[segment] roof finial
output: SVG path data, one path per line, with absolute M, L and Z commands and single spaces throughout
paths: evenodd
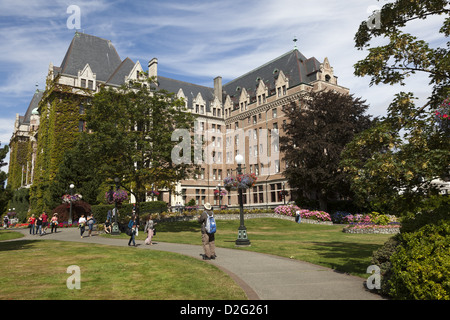
M 298 49 L 297 48 L 297 41 L 298 41 L 296 36 L 295 35 L 293 40 L 294 42 L 294 50 Z

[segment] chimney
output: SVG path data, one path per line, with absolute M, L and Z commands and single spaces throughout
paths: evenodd
M 153 59 L 149 61 L 148 66 L 149 70 L 148 73 L 149 77 L 157 77 L 157 68 L 158 62 L 157 58 L 153 58 Z
M 222 102 L 222 77 L 219 76 L 214 79 L 214 94 L 219 100 L 221 104 Z

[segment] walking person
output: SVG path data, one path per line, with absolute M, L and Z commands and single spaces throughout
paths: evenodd
M 51 233 L 53 233 L 53 231 L 57 232 L 58 222 L 58 220 L 57 213 L 54 213 L 51 219 Z
M 148 245 L 153 245 L 152 240 L 152 238 L 154 234 L 154 226 L 158 223 L 154 222 L 151 218 L 151 215 L 149 215 L 145 225 L 144 232 L 147 232 L 147 237 L 145 241 L 145 244 Z
M 90 237 L 92 232 L 95 221 L 95 219 L 93 217 L 92 213 L 88 216 L 87 221 L 87 223 L 89 231 L 88 232 L 88 236 Z
M 30 234 L 35 234 L 35 216 L 33 213 L 32 216 L 28 219 L 28 223 L 30 227 Z
M 8 216 L 6 215 L 5 215 L 3 220 L 4 224 L 4 228 L 6 229 L 8 228 L 9 220 Z
M 44 211 L 42 215 L 42 226 L 43 232 L 45 235 L 48 227 L 48 217 L 45 211 Z
M 43 225 L 42 213 L 36 220 L 36 235 L 39 231 L 39 235 L 42 235 L 42 223 Z
M 83 214 L 82 214 L 78 221 L 78 226 L 80 230 L 80 234 L 81 238 L 83 238 L 83 234 L 85 231 L 86 220 Z
M 213 211 L 210 203 L 206 203 L 204 206 L 205 209 L 199 217 L 198 215 L 198 222 L 202 224 L 201 228 L 202 240 L 203 247 L 204 251 L 203 259 L 207 260 L 216 259 L 215 248 L 215 233 L 208 233 L 206 229 L 206 224 L 209 217 L 213 215 Z
M 131 242 L 133 242 L 133 246 L 136 246 L 135 242 L 136 226 L 136 219 L 134 215 L 133 215 L 131 219 L 128 224 L 128 228 L 129 230 L 128 234 L 130 235 L 130 240 L 129 238 L 128 246 L 130 246 Z

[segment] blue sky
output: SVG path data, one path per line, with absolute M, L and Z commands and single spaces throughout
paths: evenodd
M 381 6 L 388 1 L 364 0 L 333 1 L 329 0 L 246 0 L 206 1 L 180 0 L 150 1 L 62 0 L 50 1 L 0 0 L 0 140 L 2 144 L 8 144 L 12 133 L 16 113 L 24 114 L 36 88 L 44 89 L 49 62 L 59 67 L 76 30 L 67 28 L 67 21 L 71 14 L 66 11 L 71 4 L 80 7 L 80 31 L 111 40 L 121 58 L 129 57 L 135 62 L 139 60 L 144 67 L 154 57 L 158 58 L 158 73 L 165 76 L 212 87 L 215 76 L 222 76 L 225 83 L 293 49 L 294 37 L 298 38 L 297 47 L 307 57 L 315 57 L 320 61 L 327 57 L 332 65 L 339 84 L 349 88 L 352 93 L 367 100 L 371 107 L 369 113 L 375 115 L 383 115 L 394 95 L 400 91 L 413 91 L 423 102 L 430 93 L 427 76 L 417 75 L 409 79 L 406 87 L 381 85 L 369 87 L 370 78 L 358 78 L 353 75 L 353 65 L 368 53 L 356 50 L 353 38 L 361 21 L 366 20 L 376 6 Z M 435 47 L 446 45 L 438 31 L 443 19 L 434 17 L 409 26 L 410 32 L 428 41 Z

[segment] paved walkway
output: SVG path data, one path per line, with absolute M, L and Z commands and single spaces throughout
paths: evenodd
M 217 259 L 205 262 L 216 266 L 231 276 L 243 289 L 250 300 L 381 300 L 380 296 L 372 293 L 364 288 L 364 279 L 335 272 L 331 269 L 295 260 L 247 251 L 222 248 L 216 248 Z M 19 229 L 26 237 L 17 240 L 37 239 L 42 240 L 55 240 L 81 242 L 118 246 L 127 246 L 128 239 L 113 239 L 95 235 L 81 239 L 77 228 L 61 229 L 56 233 L 41 236 L 35 235 L 29 235 L 29 229 Z M 200 259 L 203 252 L 201 245 L 189 245 L 158 242 L 156 237 L 154 246 L 145 245 L 142 241 L 136 241 L 137 247 L 129 250 L 143 249 L 148 250 L 158 250 L 178 253 Z

